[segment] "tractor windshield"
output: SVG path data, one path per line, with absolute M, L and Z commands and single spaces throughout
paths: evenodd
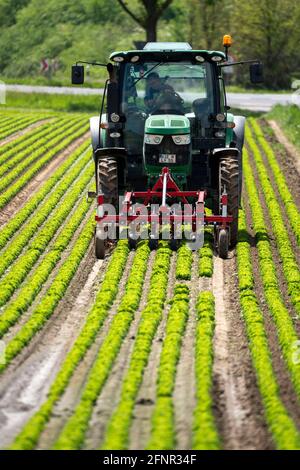
M 141 63 L 127 63 L 125 66 L 122 95 L 122 112 L 126 117 L 125 131 L 143 136 L 145 119 L 151 114 L 177 114 L 204 118 L 214 111 L 214 97 L 211 65 L 207 62 L 201 63 L 186 62 L 171 62 L 159 64 L 155 67 L 155 62 Z
M 214 101 L 211 74 L 211 67 L 209 63 L 196 64 L 189 62 L 185 62 L 175 63 L 170 62 L 161 64 L 154 68 L 155 63 L 132 64 L 126 64 L 123 86 L 123 100 L 122 105 L 124 114 L 132 106 L 138 107 L 142 111 L 148 114 L 168 113 L 183 114 L 191 113 L 195 112 L 195 107 L 202 107 L 202 114 L 208 114 L 214 112 Z

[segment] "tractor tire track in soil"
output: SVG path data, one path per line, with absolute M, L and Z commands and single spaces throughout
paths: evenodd
M 165 329 L 168 313 L 170 308 L 169 301 L 173 295 L 176 279 L 176 253 L 173 253 L 170 263 L 170 267 L 167 294 L 163 316 L 153 340 L 151 351 L 148 362 L 144 372 L 143 379 L 137 398 L 134 410 L 133 420 L 130 431 L 130 449 L 144 449 L 149 440 L 151 429 L 151 420 L 156 398 L 156 387 L 157 375 L 164 336 Z
M 124 272 L 120 282 L 117 297 L 95 340 L 83 359 L 77 367 L 70 381 L 66 390 L 60 399 L 56 404 L 49 422 L 40 437 L 38 448 L 43 449 L 51 448 L 79 400 L 90 370 L 96 358 L 99 349 L 109 329 L 114 316 L 125 290 L 126 283 L 134 257 L 134 252 L 130 252 Z M 85 309 L 85 318 L 89 311 L 89 308 L 93 302 L 90 302 L 89 306 Z M 96 284 L 96 290 L 99 290 L 101 284 L 98 280 Z M 92 300 L 94 300 L 97 292 L 94 292 Z M 94 251 L 90 256 L 94 259 Z M 102 270 L 104 275 L 105 270 L 103 266 Z
M 4 447 L 10 443 L 26 422 L 45 400 L 48 390 L 64 358 L 71 347 L 85 319 L 87 311 L 96 294 L 98 279 L 106 263 L 102 261 L 95 261 L 93 254 L 93 244 L 91 244 L 65 296 L 58 306 L 51 319 L 42 330 L 11 364 L 1 377 L 0 398 L 0 420 L 2 432 L 0 446 Z
M 1 147 L 11 142 L 37 128 L 51 121 L 51 118 L 47 119 L 41 120 L 19 131 L 0 141 L 0 147 Z
M 37 191 L 42 185 L 52 174 L 72 153 L 78 147 L 86 140 L 89 138 L 89 132 L 85 132 L 82 136 L 75 140 L 62 151 L 57 154 L 42 170 L 38 172 L 36 176 L 31 179 L 28 183 L 0 212 L 0 226 L 8 221 L 27 201 L 33 192 Z
M 182 343 L 179 361 L 177 366 L 177 370 L 174 393 L 174 402 L 176 405 L 174 410 L 175 414 L 176 444 L 176 449 L 190 449 L 192 444 L 192 431 L 193 413 L 196 405 L 195 392 L 196 381 L 195 362 L 195 355 L 196 317 L 196 304 L 200 290 L 205 290 L 201 288 L 201 282 L 205 278 L 201 278 L 199 283 L 199 257 L 198 252 L 194 252 L 192 268 L 191 281 L 184 281 L 190 287 L 190 310 Z
M 152 415 L 155 408 L 158 370 L 171 300 L 176 283 L 185 284 L 190 288 L 190 308 L 177 365 L 173 397 L 174 407 L 174 431 L 177 449 L 191 449 L 193 440 L 193 422 L 196 399 L 195 361 L 196 303 L 200 292 L 209 290 L 215 297 L 214 363 L 213 368 L 213 409 L 222 447 L 226 449 L 274 449 L 274 443 L 267 427 L 265 415 L 250 354 L 249 346 L 240 304 L 236 252 L 232 251 L 226 261 L 214 256 L 214 269 L 212 278 L 200 277 L 198 269 L 199 253 L 193 253 L 191 281 L 176 281 L 176 252 L 172 254 L 168 280 L 167 296 L 161 321 L 153 340 L 149 357 L 135 404 L 132 422 L 129 433 L 129 449 L 146 449 L 151 433 Z M 43 402 L 65 358 L 75 341 L 96 298 L 109 261 L 109 255 L 102 261 L 95 259 L 92 241 L 64 296 L 47 322 L 1 375 L 0 390 L 0 447 L 7 447 Z M 97 449 L 103 443 L 108 424 L 119 402 L 123 380 L 128 369 L 142 311 L 146 306 L 154 260 L 157 252 L 151 251 L 143 284 L 141 300 L 106 381 L 94 405 L 83 445 L 83 449 Z M 42 432 L 36 447 L 40 449 L 52 448 L 67 421 L 78 404 L 99 350 L 109 331 L 125 291 L 126 285 L 136 252 L 130 251 L 119 285 L 117 296 L 93 342 L 76 368 L 64 392 L 55 404 L 49 420 Z M 276 327 L 265 299 L 259 263 L 259 255 L 255 239 L 249 202 L 245 196 L 245 212 L 250 241 L 255 284 L 254 291 L 264 318 L 264 324 L 281 399 L 296 425 L 300 428 L 300 407 L 280 349 Z M 83 141 L 89 137 L 87 132 L 56 155 L 53 160 L 40 171 L 0 213 L 0 223 L 8 220 Z M 298 165 L 294 151 L 276 123 L 269 122 L 277 138 L 286 150 L 278 145 L 273 135 L 267 137 L 275 152 L 293 195 L 300 209 L 300 197 L 298 193 L 300 177 L 295 170 Z M 294 322 L 296 331 L 300 336 L 300 322 L 295 317 L 295 311 L 290 301 L 269 214 L 251 152 L 249 156 L 264 215 L 279 284 L 284 302 Z M 71 248 L 94 208 L 90 207 L 81 223 L 74 233 L 71 242 L 28 310 L 3 338 L 6 342 L 24 325 L 30 314 L 41 300 L 63 262 L 67 259 Z M 300 252 L 290 226 L 269 165 L 262 150 L 262 157 L 278 199 L 294 252 L 300 266 Z M 32 125 L 16 134 L 15 138 L 38 126 L 46 120 Z M 71 212 L 62 226 L 62 230 L 73 213 Z
M 69 245 L 62 253 L 60 259 L 37 295 L 30 306 L 21 316 L 18 322 L 10 328 L 3 338 L 8 343 L 21 329 L 28 320 L 44 296 L 51 285 L 63 263 L 67 260 L 69 254 L 72 249 L 77 238 L 84 227 L 87 221 L 94 211 L 95 207 L 91 207 L 88 211 L 81 223 L 76 230 Z M 67 307 L 68 298 L 70 298 L 71 304 L 71 309 L 76 297 L 81 295 L 82 291 L 80 290 L 86 277 L 89 275 L 94 255 L 94 247 L 90 247 L 89 252 L 92 259 L 86 264 L 83 259 L 82 268 L 82 272 L 75 274 L 78 278 L 79 283 L 74 287 L 71 283 L 72 288 L 69 287 L 63 299 L 62 299 L 53 316 L 60 315 L 59 312 L 64 312 Z M 50 250 L 64 228 L 68 223 L 73 213 L 77 206 L 81 202 L 80 200 L 62 226 L 54 236 L 49 245 L 49 250 Z M 27 277 L 43 262 L 43 259 L 46 255 L 46 251 L 41 257 L 38 263 L 33 266 Z M 12 301 L 19 296 L 19 289 L 17 289 L 11 299 Z M 59 306 L 63 304 L 63 309 Z M 20 287 L 22 289 L 22 283 Z
M 296 169 L 300 177 L 300 153 L 298 149 L 289 141 L 280 127 L 277 122 L 273 120 L 269 120 L 268 123 L 274 133 L 277 140 L 285 149 L 288 155 L 285 156 L 289 158 L 281 159 L 281 152 L 277 152 L 277 156 L 279 163 L 284 164 L 287 167 L 282 169 L 286 172 L 285 174 L 292 178 L 295 173 L 293 169 Z M 272 139 L 270 139 L 270 140 L 272 144 Z
M 147 271 L 145 276 L 143 292 L 141 297 L 141 301 L 127 335 L 124 339 L 115 363 L 98 399 L 95 404 L 87 433 L 84 449 L 94 449 L 99 448 L 104 436 L 107 424 L 120 399 L 121 385 L 129 365 L 130 359 L 134 344 L 134 342 L 137 332 L 141 314 L 147 303 L 147 297 L 149 290 L 153 264 L 155 257 L 155 251 L 152 251 L 149 257 Z
M 270 447 L 269 440 L 264 422 L 262 407 L 256 385 L 255 375 L 253 371 L 238 299 L 237 274 L 236 262 L 232 252 L 230 259 L 225 261 L 219 258 L 214 258 L 214 270 L 212 288 L 215 299 L 215 319 L 216 323 L 214 341 L 214 391 L 216 407 L 216 415 L 222 440 L 223 448 L 236 450 L 265 449 Z

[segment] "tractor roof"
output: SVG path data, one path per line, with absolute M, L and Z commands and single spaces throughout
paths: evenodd
M 189 43 L 163 42 L 157 42 L 155 43 L 147 43 L 143 50 L 134 50 L 113 52 L 110 56 L 110 60 L 117 62 L 133 62 L 133 63 L 141 61 L 172 61 L 197 60 L 201 63 L 201 58 L 199 61 L 199 56 L 205 60 L 219 62 L 227 59 L 223 52 L 219 51 L 197 50 L 193 50 Z

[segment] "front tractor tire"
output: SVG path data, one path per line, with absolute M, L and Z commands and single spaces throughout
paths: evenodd
M 233 215 L 233 220 L 230 226 L 230 235 L 229 244 L 230 248 L 234 248 L 237 243 L 238 235 L 238 226 L 239 204 L 239 177 L 240 167 L 238 157 L 233 156 L 229 156 L 220 158 L 219 169 L 219 195 L 221 196 L 225 188 L 228 196 L 228 215 Z

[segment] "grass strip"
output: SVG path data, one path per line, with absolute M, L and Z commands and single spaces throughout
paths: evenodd
M 66 449 L 77 449 L 82 446 L 91 416 L 93 411 L 93 407 L 108 377 L 115 360 L 119 352 L 124 339 L 134 318 L 135 313 L 139 305 L 143 289 L 144 278 L 147 268 L 150 251 L 148 242 L 142 241 L 138 246 L 125 288 L 125 292 L 109 330 L 100 348 L 96 359 L 90 373 L 79 402 L 70 418 L 67 422 L 59 436 L 54 448 L 59 450 Z
M 142 313 L 129 366 L 122 385 L 120 400 L 108 424 L 102 447 L 104 449 L 127 449 L 129 432 L 137 395 L 142 382 L 144 370 L 147 364 L 151 349 L 152 342 L 162 317 L 167 291 L 169 270 L 172 251 L 169 247 L 167 241 L 160 241 L 158 251 L 153 268 L 150 284 L 150 288 L 147 300 L 147 304 Z
M 213 340 L 215 325 L 215 304 L 213 294 L 209 291 L 204 291 L 199 294 L 196 307 L 197 320 L 196 333 L 195 361 L 196 379 L 196 405 L 194 410 L 193 423 L 193 427 L 192 448 L 196 450 L 216 450 L 220 449 L 220 441 L 213 412 L 213 396 L 212 392 L 213 380 Z
M 103 323 L 117 295 L 120 280 L 124 270 L 129 251 L 127 239 L 119 242 L 112 255 L 110 261 L 94 303 L 90 311 L 87 316 L 86 321 L 69 353 L 66 357 L 58 373 L 51 386 L 46 400 L 35 414 L 29 420 L 15 440 L 11 447 L 13 450 L 20 450 L 33 449 L 37 443 L 39 438 L 51 415 L 54 406 L 65 390 L 77 366 L 93 343 L 97 334 Z
M 239 238 L 237 248 L 238 274 L 239 279 L 240 301 L 243 317 L 245 323 L 253 366 L 256 373 L 258 387 L 261 396 L 267 423 L 277 449 L 282 450 L 291 450 L 300 449 L 300 436 L 295 424 L 289 415 L 281 400 L 278 386 L 273 369 L 270 351 L 264 325 L 263 316 L 258 304 L 254 289 L 253 270 L 251 260 L 251 256 L 249 236 L 247 230 L 244 211 L 240 211 L 239 220 Z M 247 279 L 247 284 L 243 279 Z
M 174 416 L 173 391 L 175 386 L 176 370 L 180 355 L 181 347 L 189 312 L 189 287 L 183 284 L 177 284 L 174 291 L 174 295 L 171 301 L 171 308 L 168 316 L 165 336 L 160 357 L 160 362 L 158 370 L 156 393 L 156 400 L 152 417 L 152 425 L 151 434 L 147 449 L 154 450 L 159 449 L 163 450 L 168 449 L 174 449 L 176 442 Z

